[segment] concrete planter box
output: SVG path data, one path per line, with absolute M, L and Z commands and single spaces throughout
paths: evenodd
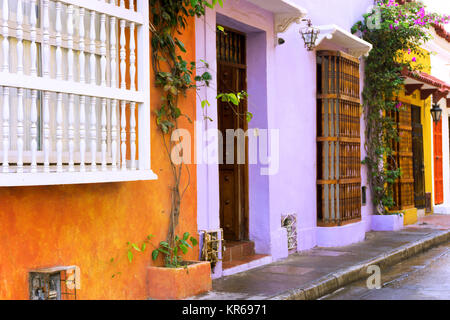
M 371 229 L 374 231 L 397 231 L 402 229 L 404 224 L 404 217 L 396 214 L 392 214 L 394 215 L 372 215 Z
M 158 300 L 179 300 L 206 292 L 212 289 L 211 269 L 210 262 L 186 261 L 187 265 L 187 269 L 183 268 L 148 267 L 147 274 L 147 282 L 148 298 Z

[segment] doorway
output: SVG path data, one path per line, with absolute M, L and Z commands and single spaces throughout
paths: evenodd
M 434 179 L 435 201 L 435 205 L 438 205 L 444 203 L 443 180 L 443 165 L 442 130 L 442 119 L 438 122 L 433 122 L 433 139 L 434 161 Z
M 224 234 L 224 239 L 230 241 L 239 241 L 248 240 L 249 236 L 248 172 L 247 157 L 248 143 L 244 133 L 247 129 L 247 123 L 246 118 L 247 104 L 244 100 L 238 106 L 218 100 L 218 128 L 222 134 L 224 140 L 220 142 L 219 148 L 222 152 L 223 160 L 219 166 L 220 221 Z M 227 28 L 217 32 L 217 93 L 235 93 L 247 90 L 246 39 L 246 35 L 231 29 Z M 227 130 L 230 137 L 230 132 L 234 134 L 233 140 L 227 138 Z M 230 157 L 230 151 L 234 156 Z
M 417 106 L 411 105 L 411 110 L 412 141 L 413 163 L 414 191 L 414 203 L 416 208 L 421 209 L 426 208 L 425 185 L 425 174 L 424 159 L 423 136 L 423 128 L 421 122 L 421 108 Z

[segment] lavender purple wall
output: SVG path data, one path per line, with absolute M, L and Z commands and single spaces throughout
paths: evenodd
M 254 118 L 250 123 L 249 128 L 271 128 L 280 130 L 279 159 L 279 173 L 269 176 L 261 176 L 258 164 L 250 167 L 250 238 L 255 241 L 257 252 L 273 254 L 274 259 L 281 258 L 287 254 L 285 234 L 281 228 L 281 215 L 291 213 L 298 213 L 299 250 L 305 250 L 316 246 L 316 62 L 315 53 L 306 51 L 299 32 L 301 26 L 293 24 L 287 32 L 279 35 L 287 42 L 280 46 L 275 46 L 273 14 L 245 1 L 233 0 L 226 0 L 223 8 L 217 8 L 217 13 L 209 11 L 205 17 L 197 20 L 196 24 L 197 40 L 197 58 L 209 61 L 215 78 L 215 31 L 216 19 L 223 25 L 236 28 L 248 34 L 248 76 L 249 110 L 254 113 Z M 349 31 L 351 27 L 366 11 L 372 0 L 331 0 L 327 1 L 307 0 L 291 0 L 307 10 L 314 25 L 336 24 Z M 219 209 L 218 172 L 217 165 L 198 165 L 198 213 L 199 229 L 210 229 L 219 227 Z M 215 121 L 202 124 L 198 133 L 208 128 L 217 126 L 217 106 L 214 101 L 215 91 L 211 88 L 200 91 L 200 96 L 205 95 L 211 103 L 207 113 Z M 368 192 L 368 205 L 362 208 L 365 230 L 371 229 L 368 215 L 372 213 L 370 202 L 370 192 Z M 198 113 L 204 112 L 198 101 Z M 364 123 L 362 119 L 361 124 L 362 137 L 364 132 Z M 363 168 L 363 186 L 367 185 Z M 197 148 L 202 149 L 200 139 Z M 216 88 L 214 80 L 211 87 Z

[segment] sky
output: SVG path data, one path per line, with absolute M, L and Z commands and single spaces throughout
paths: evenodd
M 445 15 L 450 15 L 450 0 L 422 0 L 427 7 L 427 10 Z M 450 24 L 446 24 L 445 28 L 449 33 L 450 31 Z

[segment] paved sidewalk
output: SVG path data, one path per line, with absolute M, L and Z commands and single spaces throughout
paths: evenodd
M 221 278 L 213 281 L 213 291 L 190 299 L 203 300 L 223 300 L 307 299 L 315 299 L 332 292 L 349 283 L 369 276 L 367 269 L 368 265 L 377 264 L 382 269 L 437 245 L 450 242 L 450 215 L 432 215 L 419 219 L 417 224 L 409 226 L 398 232 L 367 232 L 365 241 L 345 247 L 333 248 L 315 248 L 306 252 L 294 254 L 283 260 L 241 273 Z

